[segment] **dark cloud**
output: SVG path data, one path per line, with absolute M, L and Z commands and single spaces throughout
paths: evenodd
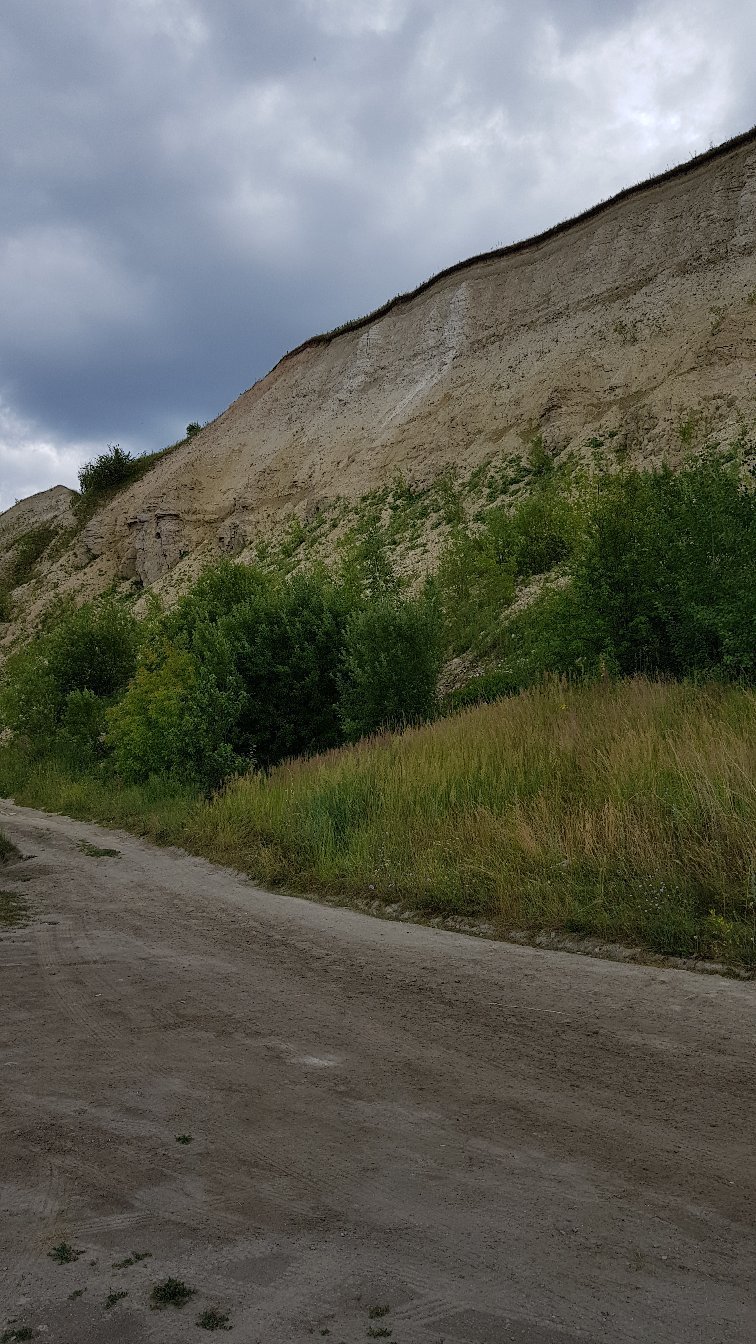
M 700 0 L 466 0 L 281 0 L 274 6 L 250 6 L 247 0 L 98 0 L 6 0 L 0 12 L 0 172 L 4 184 L 0 212 L 0 506 L 22 491 L 74 478 L 76 462 L 113 439 L 138 450 L 171 441 L 190 420 L 212 417 L 302 338 L 365 311 L 461 257 L 529 234 L 756 121 L 750 73 L 756 18 L 751 4 Z

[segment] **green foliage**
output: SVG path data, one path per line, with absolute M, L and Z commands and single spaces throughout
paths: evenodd
M 184 1281 L 169 1276 L 164 1282 L 153 1285 L 150 1295 L 150 1307 L 154 1310 L 160 1310 L 168 1307 L 181 1308 L 185 1306 L 189 1300 L 196 1295 L 196 1290 L 186 1285 Z
M 600 481 L 572 560 L 572 583 L 560 592 L 549 591 L 507 626 L 508 666 L 514 680 L 526 685 L 545 671 L 589 674 L 601 669 L 624 676 L 637 672 L 678 677 L 701 675 L 754 681 L 756 670 L 756 496 L 741 483 L 736 467 L 711 454 L 689 462 L 677 475 L 666 469 L 648 473 L 626 471 Z
M 400 585 L 390 558 L 390 538 L 386 529 L 382 526 L 380 508 L 376 505 L 369 505 L 360 516 L 356 525 L 347 532 L 341 543 L 341 580 L 351 600 L 357 602 L 381 597 L 398 592 Z M 394 497 L 399 499 L 400 486 L 395 484 Z
M 77 503 L 76 510 L 79 526 L 120 490 L 144 476 L 156 463 L 179 447 L 185 440 L 179 441 L 155 452 L 134 457 L 126 450 L 121 449 L 118 444 L 108 446 L 106 451 L 79 470 L 79 482 L 81 497 Z
M 104 704 L 123 691 L 135 669 L 139 632 L 138 624 L 125 608 L 111 599 L 78 607 L 61 606 L 48 628 L 6 662 L 0 687 L 0 722 L 41 747 L 50 747 L 56 738 L 75 750 L 77 744 L 93 751 L 102 728 Z
M 82 466 L 78 474 L 79 484 L 82 495 L 106 492 L 125 484 L 134 479 L 140 470 L 140 463 L 126 450 L 121 449 L 119 444 L 109 445 L 106 451 L 97 456 L 93 461 Z
M 231 1329 L 229 1312 L 222 1312 L 214 1308 L 209 1308 L 200 1313 L 196 1319 L 196 1324 L 201 1328 L 209 1330 L 222 1330 L 227 1331 Z
M 20 852 L 14 844 L 4 832 L 0 830 L 0 863 L 6 863 L 21 857 Z
M 6 569 L 5 580 L 11 590 L 31 580 L 37 562 L 56 536 L 59 529 L 49 524 L 42 524 L 29 530 L 17 538 L 12 545 L 10 566 Z
M 14 613 L 14 605 L 11 595 L 13 590 L 30 581 L 34 576 L 34 572 L 38 561 L 58 534 L 58 529 L 51 524 L 42 524 L 27 531 L 15 539 L 11 546 L 8 558 L 4 566 L 0 586 L 0 623 L 12 620 Z
M 577 504 L 567 496 L 566 492 L 551 479 L 519 502 L 511 516 L 502 526 L 499 546 L 502 550 L 508 539 L 514 571 L 522 578 L 544 573 L 565 560 L 569 555 L 580 525 L 580 516 Z
M 60 718 L 58 737 L 59 748 L 63 756 L 72 763 L 84 768 L 94 763 L 101 751 L 106 729 L 106 700 L 89 689 L 74 689 L 67 694 Z
M 224 562 L 205 574 L 159 625 L 144 648 L 137 673 L 125 696 L 109 713 L 109 738 L 118 770 L 126 780 L 140 780 L 157 773 L 172 773 L 213 788 L 229 773 L 253 762 L 265 768 L 283 757 L 320 751 L 342 740 L 338 709 L 342 649 L 347 610 L 343 591 L 322 572 L 288 576 Z
M 126 694 L 109 711 L 107 718 L 107 740 L 117 772 L 126 782 L 144 780 L 156 775 L 176 776 L 198 785 L 214 786 L 244 762 L 228 739 L 234 737 L 241 686 L 230 677 L 220 686 L 216 677 L 187 651 L 167 645 L 157 653 L 151 650 L 146 653 Z
M 381 729 L 396 729 L 431 718 L 437 711 L 437 686 L 441 663 L 440 609 L 431 590 L 418 599 L 402 601 L 391 595 L 385 595 L 357 609 L 348 621 L 343 665 L 344 675 L 340 712 L 347 738 L 353 740 Z
M 449 654 L 458 654 L 478 645 L 483 634 L 496 625 L 513 598 L 515 590 L 514 566 L 506 547 L 501 548 L 495 527 L 485 526 L 481 532 L 471 533 L 461 528 L 454 531 L 441 557 L 436 577 L 443 618 L 445 644 Z
M 202 427 L 199 422 L 190 422 L 186 427 L 186 438 L 188 439 L 192 438 L 201 432 Z

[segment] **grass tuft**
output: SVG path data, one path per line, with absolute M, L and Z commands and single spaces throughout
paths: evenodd
M 0 863 L 7 863 L 21 858 L 21 853 L 15 845 L 3 831 L 0 831 Z
M 99 847 L 86 841 L 81 841 L 78 847 L 86 856 L 95 858 L 102 857 L 121 857 L 121 851 L 113 848 L 105 848 Z
M 27 910 L 26 902 L 15 892 L 7 890 L 0 890 L 0 927 L 17 927 L 25 922 Z
M 199 1314 L 196 1319 L 196 1324 L 201 1328 L 208 1330 L 230 1330 L 230 1313 L 226 1312 L 220 1312 L 213 1308 L 210 1308 Z
M 56 1246 L 47 1254 L 59 1264 L 66 1264 L 73 1263 L 79 1259 L 84 1251 L 75 1249 L 68 1243 L 64 1241 Z
M 196 1294 L 196 1290 L 187 1286 L 183 1281 L 170 1277 L 163 1282 L 153 1286 L 150 1296 L 150 1307 L 154 1310 L 164 1309 L 168 1307 L 182 1308 Z

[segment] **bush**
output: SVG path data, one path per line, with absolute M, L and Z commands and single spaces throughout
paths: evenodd
M 508 544 L 503 544 L 496 528 L 486 527 L 480 534 L 471 534 L 462 528 L 455 530 L 441 557 L 436 577 L 443 620 L 444 639 L 447 653 L 455 655 L 477 646 L 483 637 L 498 625 L 503 613 L 512 601 L 515 590 L 515 574 Z
M 79 484 L 82 495 L 101 493 L 112 490 L 133 480 L 141 471 L 140 459 L 134 459 L 128 451 L 121 449 L 119 445 L 108 445 L 107 451 L 99 455 L 94 461 L 82 466 L 78 474 Z
M 507 666 L 515 682 L 525 686 L 545 671 L 590 674 L 601 668 L 618 675 L 713 676 L 753 682 L 756 670 L 756 497 L 740 483 L 736 469 L 712 455 L 691 462 L 677 475 L 666 469 L 648 473 L 629 471 L 602 479 L 573 556 L 571 585 L 560 592 L 549 591 L 508 624 L 505 639 Z
M 49 627 L 7 661 L 0 687 L 0 718 L 4 726 L 24 735 L 39 746 L 49 746 L 66 721 L 68 737 L 82 731 L 83 717 L 93 724 L 95 717 L 92 701 L 107 703 L 124 690 L 135 670 L 139 633 L 138 624 L 128 611 L 111 599 L 74 608 L 66 606 L 59 609 Z M 69 709 L 69 699 L 86 693 L 86 702 L 74 698 Z
M 241 687 L 228 678 L 223 688 L 189 653 L 168 647 L 163 658 L 143 662 L 125 695 L 107 714 L 107 739 L 117 771 L 126 782 L 146 781 L 153 776 L 169 776 L 191 784 L 212 788 L 244 763 L 231 744 L 237 719 Z
M 338 707 L 346 609 L 343 591 L 323 573 L 285 578 L 255 568 L 224 563 L 207 571 L 163 621 L 143 652 L 137 677 L 121 703 L 109 716 L 109 737 L 118 767 L 129 779 L 143 779 L 159 769 L 187 774 L 210 788 L 231 771 L 252 760 L 264 768 L 288 756 L 316 752 L 337 744 L 342 738 Z
M 418 600 L 399 600 L 388 595 L 355 610 L 347 625 L 343 686 L 340 709 L 345 735 L 352 740 L 385 728 L 395 729 L 432 718 L 437 710 L 437 686 L 441 663 L 440 608 L 430 592 Z

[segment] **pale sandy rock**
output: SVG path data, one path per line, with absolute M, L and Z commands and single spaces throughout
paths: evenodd
M 681 425 L 689 420 L 697 443 L 713 436 L 725 443 L 756 418 L 756 132 L 621 196 L 558 230 L 516 248 L 470 260 L 339 335 L 315 339 L 289 355 L 201 432 L 165 458 L 94 518 L 84 533 L 85 548 L 60 561 L 51 580 L 80 596 L 102 591 L 114 578 L 137 578 L 145 587 L 186 582 L 205 557 L 239 553 L 292 512 L 311 519 L 321 503 L 342 495 L 354 499 L 401 473 L 423 484 L 451 465 L 466 473 L 497 453 L 520 451 L 536 433 L 556 456 L 613 429 L 622 448 L 646 461 L 678 458 L 682 450 Z

